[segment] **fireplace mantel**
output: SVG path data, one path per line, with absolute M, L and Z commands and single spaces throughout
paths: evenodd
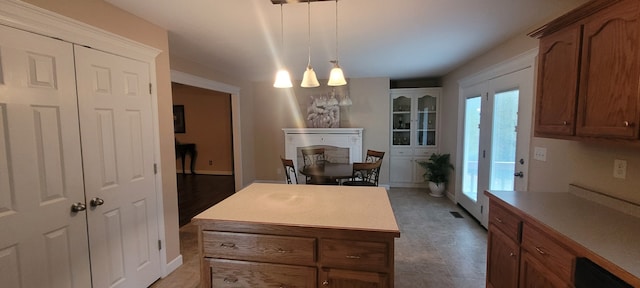
M 284 128 L 285 140 L 285 158 L 294 160 L 297 167 L 301 166 L 297 160 L 302 156 L 297 153 L 299 147 L 316 146 L 333 146 L 349 149 L 349 163 L 362 162 L 363 152 L 362 153 L 363 128 Z

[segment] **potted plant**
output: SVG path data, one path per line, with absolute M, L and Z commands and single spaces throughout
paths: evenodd
M 418 161 L 418 164 L 426 170 L 423 175 L 426 181 L 429 181 L 429 188 L 431 192 L 430 195 L 436 197 L 440 197 L 444 196 L 445 185 L 448 181 L 449 173 L 454 167 L 450 162 L 450 154 L 443 154 L 433 153 L 427 161 Z

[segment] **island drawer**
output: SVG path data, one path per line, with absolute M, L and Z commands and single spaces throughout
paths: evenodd
M 493 225 L 499 229 L 506 234 L 506 235 L 517 243 L 521 242 L 520 241 L 520 228 L 522 224 L 522 219 L 502 206 L 497 204 L 496 202 L 491 202 L 489 212 L 489 224 Z
M 347 240 L 321 239 L 319 251 L 322 264 L 326 266 L 343 267 L 357 268 L 369 270 L 383 270 L 389 266 L 389 258 L 390 251 L 388 243 L 382 242 L 354 241 Z
M 275 264 L 258 263 L 254 262 L 206 258 L 206 263 L 209 265 L 211 281 L 211 287 L 231 287 L 235 288 L 272 287 L 304 287 L 309 288 L 316 287 L 316 267 L 294 266 Z
M 537 260 L 550 271 L 554 272 L 562 279 L 566 279 L 565 281 L 572 279 L 573 271 L 573 265 L 577 256 L 572 252 L 556 241 L 550 236 L 548 234 L 528 223 L 523 224 L 523 234 L 521 247 L 527 251 L 531 256 Z
M 280 236 L 240 233 L 209 231 L 203 231 L 202 239 L 203 243 L 204 256 L 208 257 L 267 262 L 287 264 L 292 264 L 313 265 L 316 260 L 316 242 L 315 238 Z

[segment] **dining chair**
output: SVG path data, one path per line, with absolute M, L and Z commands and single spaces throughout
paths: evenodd
M 308 166 L 321 164 L 326 160 L 325 155 L 325 149 L 323 148 L 301 148 L 301 154 L 302 152 L 304 166 Z
M 379 173 L 382 162 L 382 159 L 372 163 L 370 162 L 353 162 L 353 171 L 351 180 L 342 183 L 342 185 L 351 186 L 378 186 Z
M 385 152 L 376 151 L 372 150 L 367 150 L 366 155 L 365 162 L 369 162 L 372 163 L 383 159 Z
M 298 183 L 297 174 L 294 165 L 293 160 L 289 159 L 285 159 L 281 157 L 280 158 L 284 168 L 287 181 L 288 184 L 294 184 L 292 181 L 292 178 L 295 179 L 295 184 L 299 184 Z

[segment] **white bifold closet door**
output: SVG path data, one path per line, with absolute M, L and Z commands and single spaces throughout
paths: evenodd
M 155 185 L 151 94 L 149 90 L 149 64 L 0 25 L 0 287 L 146 287 L 160 277 L 160 258 Z
M 89 228 L 92 275 L 94 287 L 146 287 L 160 277 L 160 271 L 156 195 L 154 175 L 154 161 L 151 94 L 149 90 L 149 64 L 75 45 L 76 71 L 84 169 Z M 96 200 L 104 204 L 95 205 Z
M 86 218 L 87 211 L 71 212 L 71 206 L 75 203 L 85 203 L 76 92 L 73 49 L 71 44 L 0 25 L 0 287 L 91 287 Z

